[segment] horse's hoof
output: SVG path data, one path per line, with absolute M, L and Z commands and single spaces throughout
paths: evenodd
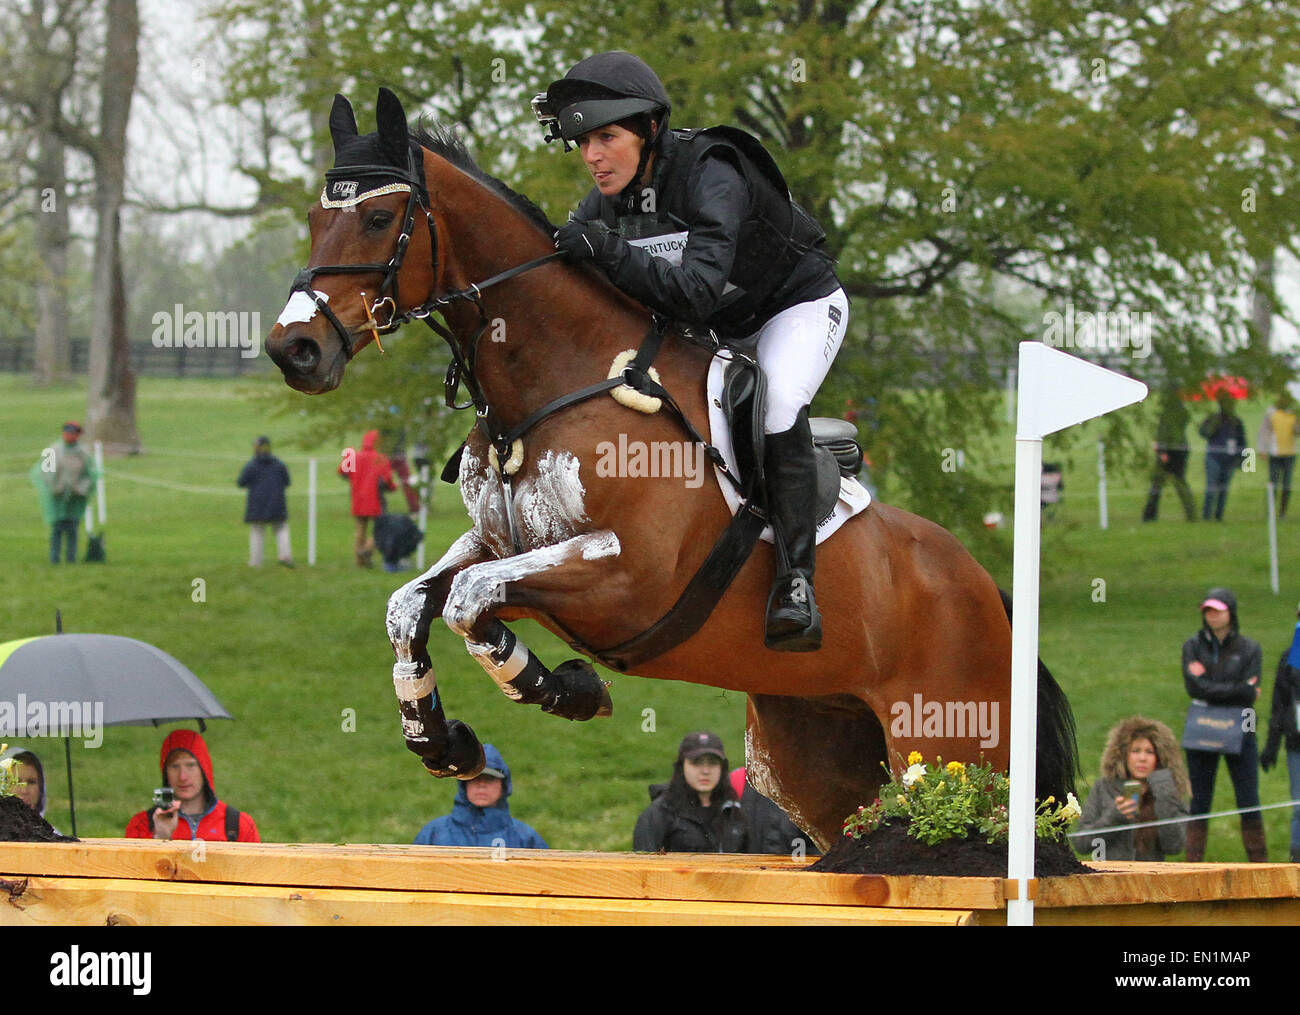
M 582 659 L 572 659 L 561 664 L 550 674 L 556 690 L 554 701 L 548 706 L 543 706 L 543 711 L 575 721 L 585 721 L 598 716 L 607 717 L 612 714 L 612 702 L 606 682 L 602 681 L 590 663 Z
M 484 751 L 476 735 L 469 726 L 458 720 L 449 720 L 447 724 L 448 747 L 438 759 L 423 757 L 422 762 L 429 773 L 439 778 L 455 778 L 468 781 L 479 775 L 486 766 Z

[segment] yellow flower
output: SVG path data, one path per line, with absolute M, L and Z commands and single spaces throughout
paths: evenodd
M 955 776 L 959 774 L 965 775 L 965 767 L 961 762 L 953 761 L 947 764 L 946 769 L 949 774 Z
M 900 794 L 896 798 L 898 803 L 902 806 L 906 807 L 908 803 L 907 799 L 904 795 Z
M 908 765 L 911 766 L 921 763 L 923 760 L 923 756 L 917 751 L 912 751 L 907 758 Z

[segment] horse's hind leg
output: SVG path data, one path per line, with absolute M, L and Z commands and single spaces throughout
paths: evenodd
M 592 667 L 583 660 L 572 660 L 550 672 L 515 634 L 494 616 L 494 610 L 503 604 L 532 606 L 546 612 L 550 597 L 566 598 L 602 585 L 609 581 L 610 563 L 621 551 L 613 532 L 593 532 L 511 557 L 491 560 L 468 567 L 455 576 L 442 614 L 449 627 L 466 639 L 468 650 L 508 697 L 519 703 L 539 705 L 544 712 L 577 721 L 611 713 L 609 692 Z
M 442 613 L 454 576 L 464 568 L 492 557 L 475 532 L 465 532 L 429 571 L 400 588 L 390 597 L 387 613 L 387 629 L 395 654 L 393 679 L 407 747 L 420 756 L 427 770 L 440 777 L 474 778 L 484 767 L 482 747 L 472 730 L 459 720 L 447 721 L 437 692 L 432 663 L 426 647 L 431 621 Z
M 804 698 L 750 694 L 746 750 L 747 778 L 756 788 L 784 808 L 794 823 L 812 836 L 824 852 L 841 836 L 844 820 L 860 806 L 870 805 L 889 775 L 882 765 L 886 760 L 886 739 L 879 720 L 865 703 L 849 695 Z

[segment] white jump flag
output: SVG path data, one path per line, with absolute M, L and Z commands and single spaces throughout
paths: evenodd
M 1018 371 L 1013 576 L 1013 606 L 1008 879 L 1015 887 L 1015 899 L 1008 898 L 1007 924 L 1025 926 L 1033 924 L 1033 902 L 1029 895 L 1029 882 L 1033 879 L 1037 708 L 1042 441 L 1045 436 L 1144 399 L 1148 392 L 1147 385 L 1035 341 L 1020 343 Z

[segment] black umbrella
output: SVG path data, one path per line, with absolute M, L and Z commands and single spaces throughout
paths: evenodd
M 230 714 L 206 686 L 183 664 L 158 648 L 132 638 L 99 634 L 59 634 L 0 644 L 0 737 L 64 736 L 72 833 L 76 835 L 70 748 L 70 739 L 97 740 L 105 726 L 152 725 L 195 719 L 203 730 L 207 719 L 231 719 Z

